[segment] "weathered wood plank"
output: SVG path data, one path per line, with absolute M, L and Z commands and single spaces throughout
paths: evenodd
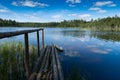
M 53 74 L 54 80 L 58 80 L 58 74 L 57 67 L 55 59 L 55 55 L 54 52 L 55 54 L 55 49 L 53 45 L 52 47 L 52 57 L 53 69 Z
M 45 54 L 46 48 L 42 49 L 41 50 L 41 54 L 37 61 L 36 62 L 36 63 L 33 69 L 33 72 L 38 71 L 43 58 L 44 58 Z
M 51 52 L 51 46 L 48 51 L 48 55 L 46 59 L 46 65 L 45 63 L 44 70 L 42 71 L 46 72 L 47 71 L 47 67 L 50 66 L 48 64 Z
M 44 30 L 42 30 L 42 48 L 44 48 Z
M 46 80 L 53 80 L 52 77 L 52 67 L 51 69 L 48 73 L 46 77 Z
M 37 40 L 38 52 L 38 56 L 40 56 L 40 44 L 39 35 L 39 31 L 37 31 Z
M 35 65 L 33 69 L 33 72 L 30 77 L 29 80 L 35 80 L 37 73 L 39 70 L 39 68 L 41 65 L 42 60 L 45 54 L 44 54 L 46 49 L 47 48 L 41 50 L 41 54 L 37 61 L 36 61 Z
M 64 80 L 63 73 L 60 62 L 58 53 L 55 47 L 55 54 L 56 60 L 58 71 L 59 76 L 59 80 Z
M 57 50 L 54 46 L 48 46 L 44 49 L 47 49 L 43 52 L 44 56 L 41 57 L 41 62 L 38 63 L 40 64 L 36 63 L 38 64 L 36 65 L 42 65 L 36 69 L 37 71 L 34 72 L 33 75 L 30 76 L 34 77 L 29 80 L 64 80 L 64 78 L 61 66 L 59 59 L 59 56 Z M 39 70 L 37 69 L 39 68 Z
M 42 30 L 44 29 L 33 29 L 31 30 L 24 30 L 11 32 L 0 32 L 0 39 L 4 38 L 9 37 L 15 36 L 27 33 L 30 33 Z
M 25 44 L 25 62 L 26 74 L 28 80 L 30 76 L 30 71 L 29 58 L 29 44 L 28 37 L 28 33 L 26 33 L 24 34 Z
M 47 57 L 49 53 L 48 52 L 50 47 L 48 46 L 47 50 L 46 50 L 44 59 L 43 60 L 39 71 L 37 76 L 37 80 L 41 80 L 42 73 L 44 69 L 44 67 Z

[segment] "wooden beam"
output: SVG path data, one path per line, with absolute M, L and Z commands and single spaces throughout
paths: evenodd
M 42 30 L 42 48 L 44 48 L 44 30 Z
M 53 72 L 54 80 L 59 80 L 58 77 L 57 65 L 55 59 L 55 49 L 53 45 L 52 48 L 52 60 L 53 68 Z
M 39 68 L 40 68 L 42 62 L 41 61 L 45 58 L 43 58 L 45 54 L 44 55 L 46 48 L 45 48 L 43 49 L 42 49 L 40 53 L 41 53 L 41 54 L 37 60 L 34 66 L 33 71 L 33 72 L 30 77 L 29 80 L 35 80 L 36 77 L 38 72 L 39 72 Z
M 55 50 L 55 54 L 57 66 L 58 70 L 59 78 L 60 80 L 64 80 L 63 72 L 61 66 L 58 53 L 55 47 L 54 46 Z
M 38 52 L 38 56 L 40 56 L 40 46 L 39 35 L 39 31 L 37 31 L 37 40 Z
M 39 31 L 44 29 L 33 29 L 31 30 L 24 30 L 11 32 L 0 32 L 0 39 L 10 37 L 19 35 L 27 33 L 29 33 Z
M 27 79 L 29 79 L 30 73 L 29 69 L 30 71 L 29 60 L 29 44 L 28 37 L 28 33 L 26 33 L 24 34 L 25 46 L 25 62 L 26 74 Z
M 44 67 L 46 63 L 47 57 L 49 55 L 48 51 L 49 53 L 49 48 L 51 47 L 47 46 L 46 51 L 44 54 L 45 54 L 44 57 L 43 61 L 42 61 L 40 69 L 37 76 L 36 80 L 41 80 L 42 73 L 44 69 Z

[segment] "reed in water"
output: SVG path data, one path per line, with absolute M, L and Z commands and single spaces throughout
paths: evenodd
M 26 79 L 25 70 L 25 63 L 24 59 L 25 61 L 24 50 L 24 46 L 22 42 L 17 42 L 11 41 L 13 42 L 4 42 L 0 44 L 0 80 L 24 80 Z M 32 68 L 35 63 L 37 55 L 37 49 L 36 47 L 31 45 L 29 48 L 30 52 L 29 50 L 30 54 L 29 53 L 30 57 L 30 67 L 32 70 Z

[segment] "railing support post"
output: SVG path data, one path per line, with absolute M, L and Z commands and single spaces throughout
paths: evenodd
M 42 48 L 44 48 L 44 29 L 42 29 Z
M 24 34 L 25 46 L 25 62 L 26 74 L 27 80 L 28 80 L 30 76 L 30 72 L 29 69 L 30 71 L 29 60 L 29 44 L 28 37 L 28 33 L 26 33 Z
M 37 40 L 38 52 L 38 56 L 40 56 L 40 46 L 39 35 L 39 31 L 37 31 Z

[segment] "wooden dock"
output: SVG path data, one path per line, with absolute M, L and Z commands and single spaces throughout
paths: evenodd
M 38 61 L 37 61 L 35 66 L 33 70 L 33 72 L 30 77 L 29 80 L 64 80 L 63 74 L 61 66 L 59 59 L 58 51 L 57 50 L 54 46 L 48 45 L 42 50 L 41 55 L 38 59 Z
M 0 32 L 0 39 L 9 37 L 16 36 L 24 34 L 25 48 L 25 63 L 26 75 L 26 79 L 29 80 L 64 80 L 64 77 L 62 69 L 59 58 L 58 52 L 55 46 L 53 45 L 46 45 L 48 46 L 44 47 L 44 29 L 34 29 L 30 30 L 25 30 L 13 32 Z M 32 69 L 32 73 L 30 73 L 29 54 L 29 45 L 28 34 L 33 32 L 37 32 L 37 40 L 38 46 L 37 44 L 38 50 L 38 58 L 35 65 L 34 66 L 33 71 Z M 39 35 L 39 31 L 42 31 L 42 48 L 40 48 Z

